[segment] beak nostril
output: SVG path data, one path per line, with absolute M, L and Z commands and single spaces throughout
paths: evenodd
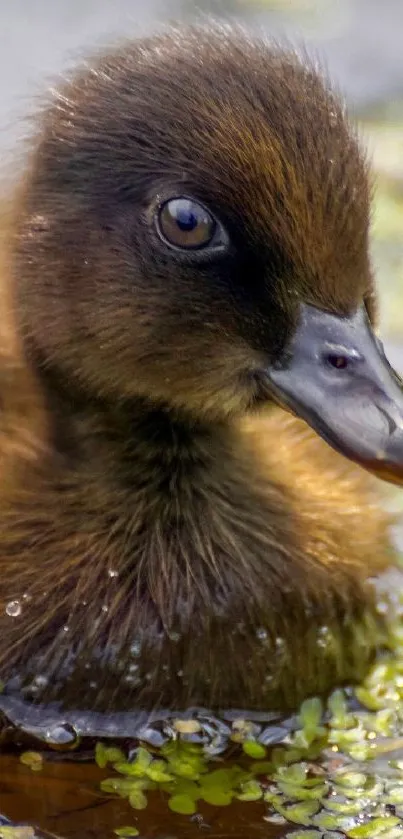
M 347 369 L 351 369 L 352 366 L 356 366 L 358 362 L 362 362 L 364 360 L 362 355 L 353 347 L 346 347 L 342 345 L 328 343 L 325 350 L 322 354 L 322 360 L 326 366 L 338 371 L 342 371 Z
M 332 353 L 327 353 L 324 357 L 327 364 L 336 369 L 340 370 L 345 369 L 350 365 L 351 359 L 344 355 Z

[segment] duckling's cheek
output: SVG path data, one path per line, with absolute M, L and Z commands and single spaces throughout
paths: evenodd
M 299 324 L 288 352 L 281 362 L 268 370 L 267 375 L 276 397 L 303 418 L 335 449 L 386 480 L 403 485 L 403 385 L 386 360 L 380 344 L 373 334 L 363 307 L 349 317 L 340 317 L 303 304 Z

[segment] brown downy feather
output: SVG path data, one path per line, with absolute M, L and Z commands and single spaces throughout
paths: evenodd
M 68 708 L 182 707 L 188 704 L 264 708 L 295 705 L 304 695 L 362 675 L 377 642 L 362 633 L 378 624 L 368 579 L 391 561 L 386 518 L 380 510 L 372 481 L 330 449 L 301 423 L 271 404 L 253 414 L 258 395 L 247 372 L 263 354 L 276 359 L 293 331 L 296 301 L 301 299 L 339 314 L 350 312 L 363 297 L 372 313 L 374 293 L 368 257 L 368 168 L 340 104 L 310 65 L 233 29 L 187 29 L 128 44 L 95 59 L 66 82 L 46 108 L 7 232 L 4 250 L 5 340 L 1 377 L 3 474 L 0 490 L 0 677 L 11 689 L 38 700 L 61 699 Z M 155 203 L 176 194 L 193 195 L 224 218 L 233 245 L 225 258 L 190 260 L 168 251 L 154 232 Z

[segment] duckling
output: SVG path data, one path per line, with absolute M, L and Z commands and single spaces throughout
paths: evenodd
M 386 515 L 379 509 L 377 484 L 369 472 L 399 483 L 403 475 L 403 392 L 375 334 L 376 294 L 368 251 L 370 193 L 368 164 L 342 104 L 313 64 L 233 27 L 206 25 L 175 29 L 102 52 L 61 85 L 45 108 L 13 206 L 3 254 L 6 341 L 3 354 L 2 479 L 0 502 L 0 672 L 6 694 L 80 710 L 204 707 L 262 709 L 294 707 L 304 697 L 361 676 L 383 631 L 370 581 L 393 562 Z

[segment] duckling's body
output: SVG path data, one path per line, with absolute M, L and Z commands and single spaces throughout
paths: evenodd
M 197 704 L 259 708 L 291 706 L 309 691 L 326 689 L 339 680 L 353 679 L 363 671 L 371 654 L 371 641 L 364 637 L 353 643 L 358 623 L 367 621 L 371 592 L 364 582 L 389 562 L 384 518 L 370 497 L 366 481 L 299 422 L 276 410 L 258 436 L 255 429 L 192 427 L 157 410 L 124 420 L 121 414 L 105 429 L 97 414 L 74 419 L 83 427 L 69 468 L 51 455 L 41 475 L 30 467 L 3 526 L 10 542 L 2 590 L 3 604 L 20 602 L 21 615 L 2 618 L 8 641 L 7 661 L 13 658 L 32 674 L 50 674 L 51 696 L 61 667 L 63 696 L 76 707 L 105 707 L 102 685 L 115 707 L 185 706 Z M 71 651 L 74 663 L 70 684 L 64 669 Z M 43 650 L 51 658 L 43 663 Z M 38 692 L 34 678 L 32 696 Z
M 236 32 L 195 29 L 130 45 L 101 58 L 67 85 L 44 117 L 41 135 L 17 200 L 5 276 L 14 301 L 16 345 L 4 363 L 3 485 L 0 500 L 0 676 L 10 687 L 39 700 L 58 698 L 71 707 L 100 709 L 196 705 L 264 708 L 295 705 L 303 696 L 361 675 L 380 636 L 362 633 L 378 625 L 371 587 L 365 582 L 391 562 L 386 518 L 378 507 L 372 480 L 269 399 L 256 371 L 280 357 L 295 328 L 299 300 L 344 320 L 362 301 L 373 318 L 374 295 L 367 248 L 368 198 L 366 165 L 338 103 L 314 73 L 293 56 L 257 43 Z M 174 195 L 191 196 L 217 215 L 207 249 L 172 247 L 153 220 Z M 200 223 L 208 230 L 208 211 Z

